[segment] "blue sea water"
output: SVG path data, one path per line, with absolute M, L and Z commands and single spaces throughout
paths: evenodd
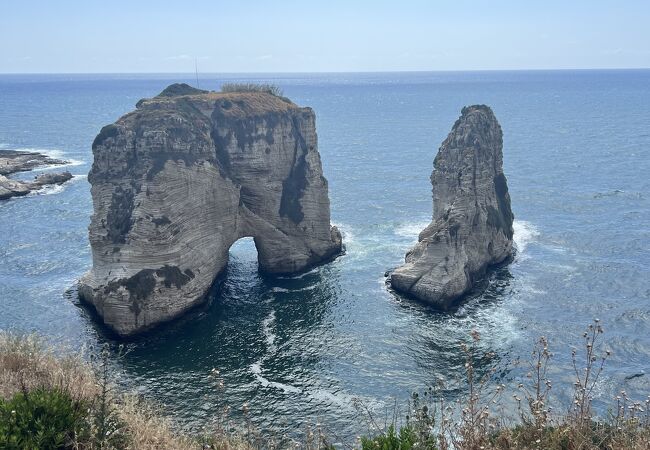
M 295 103 L 315 108 L 324 172 L 329 181 L 333 222 L 342 229 L 348 253 L 334 261 L 297 277 L 277 278 L 259 276 L 253 242 L 245 239 L 233 245 L 224 285 L 213 293 L 211 306 L 127 345 L 128 355 L 113 359 L 125 386 L 161 404 L 181 426 L 195 431 L 219 417 L 227 406 L 235 424 L 251 420 L 257 428 L 299 434 L 309 424 L 320 423 L 335 440 L 348 441 L 366 430 L 354 405 L 356 398 L 380 414 L 396 403 L 403 405 L 411 392 L 444 382 L 441 393 L 451 399 L 463 391 L 453 383 L 463 375 L 464 357 L 459 344 L 475 329 L 481 334 L 481 350 L 492 353 L 500 369 L 494 377 L 517 381 L 527 370 L 515 361 L 527 358 L 533 342 L 540 334 L 550 337 L 557 399 L 566 400 L 568 393 L 558 385 L 572 383 L 571 346 L 579 344 L 582 331 L 595 317 L 604 325 L 606 346 L 613 352 L 596 392 L 603 405 L 621 388 L 634 397 L 650 394 L 650 100 L 650 70 L 618 71 L 455 72 L 435 73 L 245 75 L 201 75 L 200 87 L 214 89 L 229 81 L 263 81 L 278 84 Z M 75 282 L 91 265 L 87 228 L 92 208 L 86 175 L 92 162 L 91 143 L 99 129 L 132 109 L 140 98 L 154 96 L 172 82 L 193 82 L 191 75 L 0 75 L 0 149 L 31 149 L 67 159 L 75 179 L 66 185 L 0 203 L 0 329 L 35 331 L 76 348 L 113 342 L 77 302 Z M 518 251 L 513 263 L 490 274 L 486 289 L 471 296 L 458 310 L 446 314 L 395 296 L 385 288 L 384 272 L 398 265 L 431 216 L 431 188 L 429 180 L 434 155 L 465 104 L 490 104 L 504 129 L 504 165 L 516 218 L 515 238 Z M 210 375 L 213 368 L 219 369 L 223 388 Z

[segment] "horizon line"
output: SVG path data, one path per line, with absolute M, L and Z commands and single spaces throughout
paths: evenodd
M 210 75 L 275 75 L 298 74 L 377 74 L 400 73 L 433 73 L 486 72 L 519 72 L 588 71 L 615 71 L 650 70 L 650 67 L 623 67 L 609 68 L 596 67 L 592 68 L 529 68 L 507 69 L 447 69 L 425 70 L 380 70 L 354 71 L 247 71 L 199 72 L 199 74 Z M 194 72 L 171 71 L 153 72 L 137 72 L 133 71 L 117 72 L 101 72 L 0 72 L 0 76 L 5 75 L 194 75 Z

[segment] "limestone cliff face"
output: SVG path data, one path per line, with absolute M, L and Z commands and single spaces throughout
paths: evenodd
M 433 187 L 433 221 L 419 234 L 419 242 L 406 254 L 406 263 L 392 272 L 390 281 L 393 288 L 446 310 L 460 297 L 469 290 L 477 279 L 484 275 L 488 266 L 504 262 L 512 253 L 513 219 L 506 179 L 502 169 L 502 131 L 491 109 L 483 105 L 464 107 L 461 116 L 454 125 L 451 132 L 442 144 L 435 159 L 431 180 Z
M 335 227 L 331 227 L 327 182 L 322 173 L 313 110 L 299 107 L 285 99 L 261 92 L 223 93 L 188 91 L 174 84 L 157 97 L 139 102 L 136 110 L 103 128 L 93 143 L 94 163 L 89 175 L 94 208 L 89 233 L 93 258 L 93 268 L 80 282 L 80 296 L 94 306 L 106 324 L 119 334 L 130 335 L 177 316 L 203 300 L 208 289 L 227 264 L 229 247 L 241 237 L 254 237 L 261 270 L 272 273 L 296 272 L 333 257 L 341 251 L 341 235 Z

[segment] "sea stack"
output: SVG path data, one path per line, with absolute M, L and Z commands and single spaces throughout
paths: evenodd
M 488 266 L 502 263 L 511 257 L 513 246 L 513 220 L 506 178 L 502 166 L 502 130 L 491 109 L 483 104 L 463 108 L 460 117 L 442 144 L 434 161 L 434 167 L 431 177 L 433 196 L 433 220 L 419 235 L 418 243 L 407 253 L 404 264 L 393 271 L 390 278 L 391 285 L 394 289 L 445 310 L 452 306 L 471 289 L 475 281 L 484 276 Z
M 342 249 L 341 236 L 336 227 L 331 227 L 327 180 L 323 176 L 312 109 L 299 107 L 286 98 L 260 91 L 222 93 L 202 91 L 178 83 L 165 89 L 158 97 L 138 101 L 137 109 L 102 129 L 93 144 L 94 161 L 89 177 L 94 209 L 89 231 L 94 266 L 79 283 L 80 297 L 93 306 L 106 324 L 119 335 L 128 336 L 179 316 L 194 306 L 205 301 L 207 291 L 227 265 L 229 247 L 241 237 L 254 237 L 260 270 L 273 274 L 298 272 L 336 256 Z

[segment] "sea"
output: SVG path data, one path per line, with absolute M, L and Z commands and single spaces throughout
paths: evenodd
M 181 428 L 199 434 L 224 425 L 299 438 L 310 430 L 320 429 L 332 442 L 347 443 L 408 411 L 410 395 L 430 390 L 450 403 L 466 396 L 464 346 L 478 333 L 473 352 L 478 372 L 489 386 L 526 384 L 531 352 L 540 336 L 547 337 L 552 354 L 549 372 L 559 413 L 570 404 L 574 374 L 572 349 L 577 349 L 577 369 L 584 367 L 583 332 L 597 319 L 605 332 L 598 337 L 598 352 L 612 352 L 594 389 L 595 407 L 604 414 L 621 390 L 642 402 L 650 392 L 650 70 L 569 70 L 556 71 L 276 74 L 198 74 L 199 88 L 217 90 L 225 82 L 262 82 L 276 84 L 297 104 L 314 108 L 324 174 L 329 181 L 332 220 L 342 231 L 347 252 L 336 260 L 294 277 L 274 277 L 258 274 L 255 243 L 244 238 L 233 245 L 224 281 L 211 292 L 209 305 L 133 341 L 119 342 L 96 322 L 92 313 L 79 304 L 75 283 L 92 266 L 87 230 L 92 206 L 87 175 L 93 160 L 91 144 L 100 128 L 132 110 L 139 99 L 154 96 L 174 81 L 198 85 L 195 74 L 0 75 L 0 149 L 36 151 L 67 160 L 73 181 L 0 203 L 0 330 L 39 334 L 49 341 L 86 355 L 108 346 L 115 379 L 128 390 L 156 404 Z M 457 308 L 444 313 L 390 292 L 384 274 L 399 265 L 433 215 L 430 178 L 434 155 L 465 105 L 489 104 L 504 129 L 504 168 L 512 201 L 516 253 L 511 264 L 494 269 Z M 503 402 L 513 407 L 509 392 Z

